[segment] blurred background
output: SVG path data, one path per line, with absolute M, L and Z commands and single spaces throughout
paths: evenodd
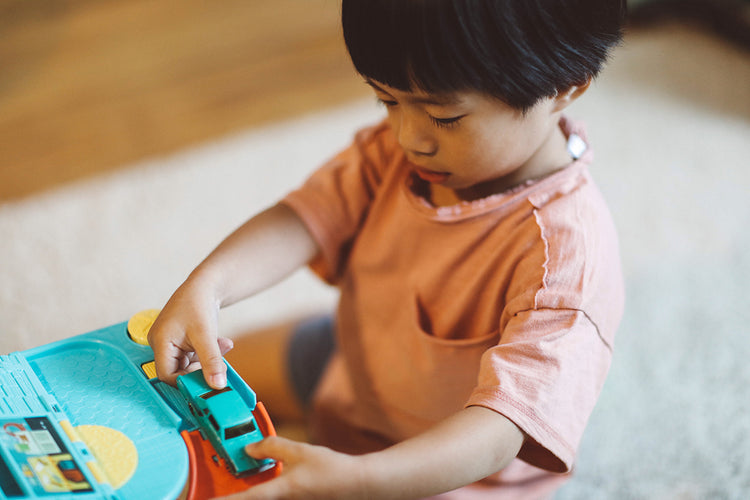
M 355 129 L 379 119 L 383 113 L 350 66 L 339 31 L 339 0 L 225 0 L 216 3 L 193 0 L 58 0 L 54 1 L 0 0 L 0 354 L 26 349 L 126 320 L 138 310 L 160 307 L 192 269 L 229 231 L 303 181 L 314 168 L 349 142 Z M 750 270 L 750 200 L 750 33 L 746 0 L 633 0 L 628 35 L 601 76 L 569 113 L 587 123 L 596 158 L 592 173 L 608 199 L 619 230 L 627 290 L 627 310 L 616 341 L 612 370 L 582 444 L 576 478 L 557 495 L 561 499 L 745 499 L 750 488 L 750 309 L 746 291 Z M 277 321 L 330 309 L 338 296 L 304 269 L 277 287 L 222 312 L 222 329 L 230 336 Z
M 38 2 L 23 0 L 0 0 L 0 200 L 16 199 L 65 183 L 225 136 L 230 133 L 345 102 L 367 94 L 349 62 L 339 33 L 339 0 L 223 0 L 219 6 L 196 0 L 131 0 L 127 1 L 65 0 Z M 630 0 L 631 16 L 636 27 L 650 27 L 677 22 L 711 33 L 739 46 L 750 46 L 747 19 L 747 0 Z
M 224 0 L 219 4 L 195 0 L 58 0 L 47 2 L 21 0 L 0 0 L 0 163 L 0 199 L 18 198 L 73 180 L 97 174 L 145 158 L 166 154 L 240 130 L 337 104 L 365 94 L 348 61 L 339 30 L 339 2 L 335 0 Z

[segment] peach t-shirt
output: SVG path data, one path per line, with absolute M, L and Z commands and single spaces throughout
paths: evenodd
M 469 405 L 484 406 L 507 416 L 527 437 L 517 459 L 508 468 L 479 486 L 458 491 L 497 498 L 536 498 L 557 487 L 572 469 L 576 450 L 609 368 L 615 331 L 622 315 L 624 296 L 616 233 L 609 212 L 588 171 L 591 150 L 565 168 L 546 177 L 487 198 L 450 207 L 433 207 L 423 196 L 425 182 L 415 177 L 389 126 L 385 122 L 357 133 L 354 143 L 313 174 L 301 188 L 290 193 L 283 201 L 300 216 L 321 248 L 313 267 L 319 275 L 342 290 L 337 315 L 337 348 L 316 393 L 313 414 L 316 437 L 323 444 L 348 453 L 361 453 L 377 450 L 425 431 L 437 422 Z M 573 134 L 574 124 L 564 118 L 559 125 L 567 135 Z

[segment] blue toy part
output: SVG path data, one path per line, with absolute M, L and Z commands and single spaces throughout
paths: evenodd
M 153 361 L 153 350 L 130 339 L 125 322 L 102 329 L 0 358 L 0 500 L 22 498 L 73 500 L 111 499 L 178 498 L 187 481 L 190 466 L 188 451 L 179 431 L 195 424 L 193 420 L 185 420 L 169 402 L 182 400 L 177 390 L 168 386 L 160 387 L 161 382 L 145 373 L 143 365 Z M 84 442 L 76 438 L 74 428 L 81 425 L 96 425 L 118 430 L 134 443 L 138 454 L 138 463 L 132 479 L 116 490 L 96 475 L 95 458 Z M 14 432 L 13 425 L 24 426 L 31 436 L 45 438 L 33 425 L 43 425 L 49 434 L 50 459 L 30 461 L 16 449 L 24 431 Z M 55 489 L 57 484 L 79 483 L 82 475 L 92 490 L 81 489 L 68 493 Z M 67 453 L 52 453 L 52 442 Z M 40 480 L 33 467 L 38 468 L 44 475 Z M 2 430 L 8 424 L 13 436 Z M 45 455 L 35 452 L 27 455 L 35 457 Z M 49 476 L 53 467 L 57 474 Z M 39 485 L 46 481 L 47 489 Z
M 0 356 L 0 499 L 14 499 L 19 498 L 42 499 L 53 498 L 63 500 L 112 499 L 119 498 L 108 483 L 99 475 L 95 460 L 86 447 L 77 437 L 60 405 L 52 395 L 48 394 L 24 357 L 16 352 L 6 356 Z
M 256 395 L 233 370 L 228 369 L 227 386 L 220 390 L 213 389 L 205 381 L 201 370 L 177 377 L 177 386 L 187 402 L 191 413 L 197 420 L 202 432 L 223 459 L 231 472 L 236 475 L 241 475 L 259 472 L 273 466 L 275 462 L 269 459 L 256 460 L 245 453 L 244 447 L 248 444 L 262 440 L 264 437 L 252 413 L 257 403 Z
M 141 335 L 130 336 L 127 322 L 24 351 L 0 356 L 0 500 L 36 499 L 41 500 L 128 500 L 181 498 L 184 490 L 190 500 L 212 496 L 219 491 L 199 482 L 221 477 L 223 494 L 236 492 L 278 475 L 280 468 L 273 460 L 256 461 L 244 453 L 244 445 L 263 439 L 263 432 L 273 432 L 272 424 L 255 394 L 231 366 L 227 365 L 228 390 L 214 392 L 204 381 L 201 371 L 179 377 L 180 390 L 157 379 L 154 366 L 154 354 Z M 75 428 L 82 425 L 104 427 L 117 431 L 133 443 L 137 453 L 137 464 L 132 476 L 116 489 L 110 484 L 98 460 Z M 233 476 L 213 463 L 211 447 L 223 458 Z M 208 438 L 208 442 L 201 439 L 198 430 Z M 199 472 L 189 478 L 190 470 Z

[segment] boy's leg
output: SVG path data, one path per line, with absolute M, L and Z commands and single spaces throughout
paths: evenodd
M 334 348 L 332 318 L 325 316 L 286 323 L 255 331 L 233 338 L 235 346 L 226 356 L 229 362 L 257 394 L 259 400 L 263 402 L 272 417 L 280 422 L 300 422 L 305 420 L 311 397 L 330 355 Z

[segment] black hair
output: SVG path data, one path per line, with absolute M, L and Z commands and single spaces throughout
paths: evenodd
M 360 74 L 400 90 L 410 91 L 416 88 L 429 93 L 445 93 L 473 90 L 489 94 L 518 109 L 526 111 L 542 98 L 553 96 L 598 74 L 611 48 L 621 40 L 626 11 L 626 0 L 342 0 L 342 24 L 345 41 L 354 66 Z

